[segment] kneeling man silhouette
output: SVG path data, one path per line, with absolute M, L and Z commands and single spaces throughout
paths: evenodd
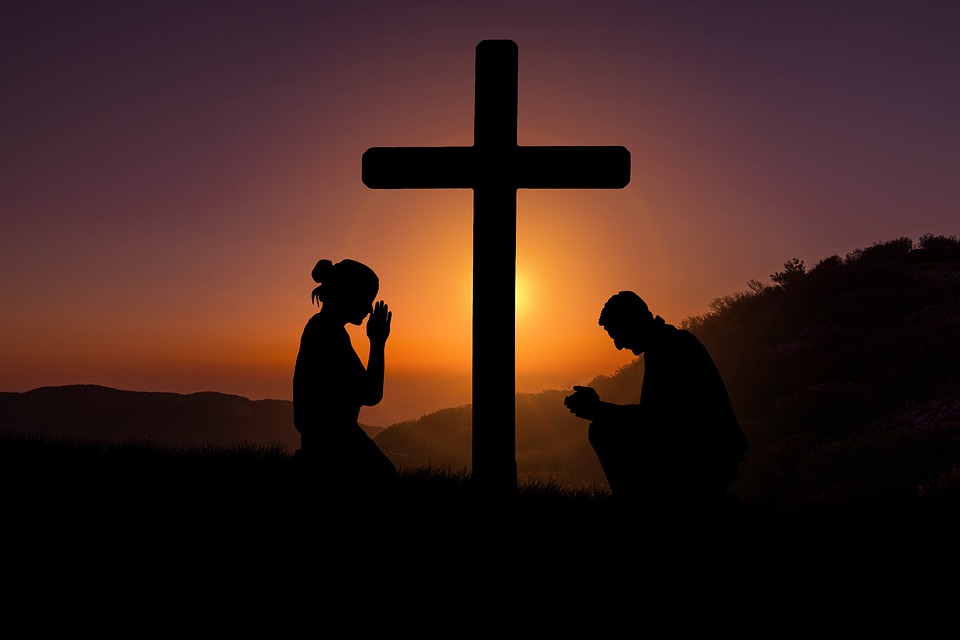
M 619 349 L 628 349 L 636 355 L 643 354 L 644 374 L 638 404 L 616 404 L 602 401 L 594 388 L 576 386 L 563 403 L 576 416 L 591 421 L 588 438 L 603 469 L 615 501 L 642 507 L 646 512 L 675 515 L 700 514 L 719 504 L 737 475 L 748 445 L 730 401 L 723 381 L 709 353 L 694 335 L 667 323 L 659 316 L 654 317 L 643 300 L 633 291 L 621 291 L 608 300 L 601 311 L 599 322 Z

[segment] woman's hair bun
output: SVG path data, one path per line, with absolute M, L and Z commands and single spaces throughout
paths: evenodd
M 328 259 L 320 259 L 312 271 L 312 277 L 315 282 L 319 283 L 323 283 L 327 278 L 331 272 L 333 265 L 332 261 Z

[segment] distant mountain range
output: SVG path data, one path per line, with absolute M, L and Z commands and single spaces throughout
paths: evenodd
M 187 394 L 127 391 L 95 385 L 70 385 L 55 387 L 44 387 L 21 393 L 0 392 L 0 430 L 82 439 L 119 441 L 130 440 L 147 440 L 166 445 L 237 444 L 241 443 L 280 444 L 292 452 L 299 447 L 299 435 L 294 428 L 292 402 L 280 400 L 250 400 L 240 396 L 209 392 Z M 363 426 L 371 436 L 376 436 L 384 428 Z

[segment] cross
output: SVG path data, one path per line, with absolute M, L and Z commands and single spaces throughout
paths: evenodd
M 630 180 L 630 152 L 622 146 L 517 146 L 518 48 L 512 40 L 483 40 L 476 46 L 474 146 L 440 147 L 375 147 L 367 149 L 362 158 L 362 182 L 371 189 L 473 189 L 473 333 L 472 356 L 472 484 L 486 494 L 514 493 L 517 488 L 515 413 L 516 407 L 515 346 L 516 237 L 517 189 L 577 189 L 624 188 Z

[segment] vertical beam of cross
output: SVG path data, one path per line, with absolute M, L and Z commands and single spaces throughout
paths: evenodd
M 474 144 L 470 147 L 372 147 L 362 155 L 362 180 L 368 188 L 391 189 L 430 188 L 474 189 L 473 253 L 472 474 L 474 485 L 486 493 L 506 494 L 517 490 L 516 440 L 515 323 L 517 190 L 521 188 L 588 189 L 624 188 L 630 181 L 630 153 L 623 147 L 518 147 L 517 126 L 518 90 L 518 47 L 511 40 L 484 40 L 476 47 Z

